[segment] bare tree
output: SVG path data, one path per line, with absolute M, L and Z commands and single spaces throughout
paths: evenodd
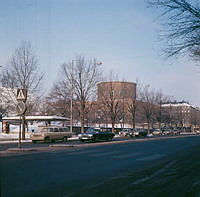
M 113 72 L 110 72 L 109 76 L 103 81 L 106 81 L 106 83 L 104 87 L 103 85 L 103 89 L 99 89 L 101 97 L 99 99 L 100 104 L 101 102 L 102 112 L 105 113 L 106 111 L 107 115 L 106 117 L 107 117 L 110 119 L 112 127 L 112 132 L 116 131 L 115 130 L 115 126 L 117 119 L 120 114 L 120 93 L 117 89 L 117 87 L 115 83 L 114 83 L 117 78 L 118 77 L 114 75 Z
M 155 118 L 158 123 L 159 129 L 161 129 L 161 124 L 165 122 L 165 120 L 167 117 L 166 118 L 166 113 L 164 113 L 164 110 L 162 106 L 163 103 L 169 102 L 170 99 L 169 96 L 164 95 L 161 90 L 157 91 L 155 93 L 155 105 L 156 103 L 155 110 Z
M 98 110 L 98 115 L 99 127 L 100 125 L 100 121 L 103 123 L 105 124 L 102 126 L 107 127 L 108 127 L 108 120 L 109 116 L 107 108 L 108 107 L 104 104 L 106 103 L 101 100 L 98 101 L 98 105 L 97 112 Z
M 139 108 L 141 115 L 142 113 L 145 118 L 147 122 L 148 126 L 148 134 L 150 131 L 150 124 L 154 117 L 156 103 L 155 100 L 156 100 L 155 91 L 150 89 L 149 86 L 146 86 L 142 88 L 141 89 L 139 97 L 142 102 L 141 104 L 140 102 L 140 110 Z
M 164 50 L 164 52 L 168 57 L 187 53 L 192 56 L 195 60 L 199 60 L 200 56 L 200 7 L 199 0 L 192 0 L 194 1 L 186 0 L 149 0 L 150 5 L 162 9 L 162 13 L 161 17 L 165 20 L 164 25 L 164 33 L 163 37 L 167 42 L 166 46 L 167 46 Z
M 137 100 L 135 98 L 131 98 L 129 102 L 127 104 L 127 109 L 131 116 L 132 127 L 134 130 L 135 126 L 135 120 L 136 114 L 137 104 Z
M 135 94 L 131 95 L 130 99 L 126 102 L 126 107 L 127 111 L 131 116 L 131 121 L 133 129 L 135 128 L 136 120 L 136 113 L 139 101 L 138 103 L 138 97 L 140 90 L 141 85 L 137 82 L 136 86 L 137 86 L 135 90 Z
M 28 90 L 28 95 L 27 104 L 32 103 L 26 108 L 33 107 L 33 104 L 36 104 L 38 100 L 38 94 L 40 89 L 40 85 L 43 78 L 44 74 L 39 71 L 38 66 L 38 62 L 35 55 L 34 56 L 33 50 L 30 43 L 28 42 L 23 42 L 20 47 L 16 49 L 9 62 L 6 68 L 4 68 L 2 78 L 2 85 L 4 88 L 4 92 L 5 98 L 4 96 L 5 101 L 7 99 L 11 101 L 10 103 L 12 103 L 16 104 L 16 89 L 19 88 L 23 88 Z M 22 135 L 22 139 L 26 138 L 25 137 L 25 130 L 23 129 Z
M 79 108 L 80 116 L 81 128 L 81 132 L 84 132 L 85 115 L 88 111 L 87 110 L 87 106 L 86 106 L 88 101 L 92 101 L 94 98 L 97 83 L 101 80 L 101 75 L 100 68 L 95 59 L 87 61 L 84 57 L 80 56 L 76 58 L 76 62 L 74 64 L 73 62 L 65 63 L 62 65 L 61 70 L 63 74 L 64 80 L 68 82 L 69 85 L 70 83 L 70 87 L 73 87 L 73 92 L 75 96 L 75 103 L 79 105 L 76 106 Z
M 57 114 L 57 115 L 69 117 L 70 115 L 70 95 L 71 90 L 69 89 L 70 85 L 65 81 L 64 80 L 55 83 L 49 94 L 45 99 L 45 111 L 42 113 L 54 115 Z
M 11 88 L 13 89 L 18 88 L 22 88 L 27 89 L 29 93 L 34 93 L 39 91 L 39 86 L 43 78 L 44 74 L 39 71 L 38 68 L 38 62 L 33 52 L 33 50 L 30 43 L 28 42 L 23 42 L 20 47 L 15 50 L 15 52 L 11 58 L 6 68 L 3 72 L 2 81 L 2 85 L 5 87 Z

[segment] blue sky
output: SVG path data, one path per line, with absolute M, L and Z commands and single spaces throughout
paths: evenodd
M 173 96 L 179 100 L 188 100 L 192 105 L 200 106 L 200 71 L 193 62 L 184 57 L 179 58 L 175 61 L 165 59 L 159 54 L 164 44 L 158 41 L 158 31 L 161 27 L 159 20 L 155 20 L 159 13 L 158 10 L 147 8 L 146 0 L 47 0 L 0 0 L 0 65 L 6 65 L 15 48 L 19 46 L 23 40 L 30 41 L 39 62 L 40 69 L 46 73 L 45 88 L 49 89 L 53 83 L 58 77 L 60 65 L 64 62 L 68 62 L 77 55 L 83 55 L 89 58 L 96 57 L 103 62 L 102 68 L 108 73 L 111 69 L 118 74 L 119 78 L 135 82 L 137 78 L 143 84 L 147 84 L 156 89 L 161 89 L 165 94 Z

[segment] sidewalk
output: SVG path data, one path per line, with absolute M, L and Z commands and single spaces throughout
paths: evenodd
M 19 134 L 17 133 L 10 133 L 8 134 L 4 133 L 0 133 L 0 144 L 9 143 L 17 143 L 19 139 Z M 25 138 L 27 140 L 23 140 L 20 142 L 24 143 L 22 142 L 31 142 L 30 137 L 31 133 L 26 133 Z M 78 136 L 73 136 L 67 140 L 71 141 L 77 140 L 79 139 Z
M 7 133 L 0 133 L 0 144 L 13 143 L 17 143 L 19 138 L 19 134 L 17 133 L 5 134 Z M 21 140 L 22 143 L 26 142 L 30 142 L 32 140 L 28 139 L 30 138 L 30 134 L 28 133 L 27 132 L 26 137 L 25 139 L 27 140 Z
M 17 133 L 8 133 L 10 134 L 4 133 L 0 133 L 0 141 L 13 140 L 18 140 L 19 136 L 19 134 Z M 30 134 L 32 133 L 26 133 L 25 135 L 26 139 L 29 139 L 30 138 Z

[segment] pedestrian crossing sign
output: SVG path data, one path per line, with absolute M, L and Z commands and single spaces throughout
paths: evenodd
M 17 89 L 17 100 L 20 101 L 26 101 L 27 97 L 27 89 Z

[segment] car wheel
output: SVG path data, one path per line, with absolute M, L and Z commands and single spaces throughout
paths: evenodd
M 50 143 L 51 142 L 50 137 L 45 137 L 45 140 L 43 140 L 47 143 Z
M 68 140 L 67 136 L 66 138 L 65 136 L 63 139 L 64 142 L 67 142 Z

